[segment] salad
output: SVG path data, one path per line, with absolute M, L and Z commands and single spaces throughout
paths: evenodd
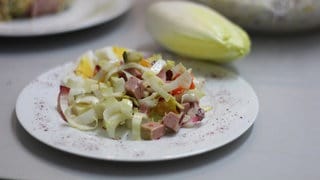
M 29 17 L 37 17 L 42 15 L 56 13 L 61 11 L 67 7 L 71 2 L 70 1 L 72 0 L 0 0 L 0 21 L 8 21 L 14 18 Z
M 160 54 L 155 54 L 146 58 L 142 53 L 126 48 L 113 46 L 92 51 L 88 51 L 77 60 L 73 71 L 67 74 L 62 80 L 58 97 L 58 110 L 66 122 L 72 127 L 84 131 L 88 130 L 103 129 L 110 138 L 119 139 L 123 137 L 119 131 L 125 129 L 126 136 L 133 140 L 149 140 L 158 139 L 167 134 L 172 133 L 178 133 L 180 128 L 190 128 L 200 123 L 205 116 L 205 110 L 199 106 L 199 100 L 205 95 L 201 89 L 204 85 L 204 80 L 195 78 L 191 69 L 186 68 L 183 64 L 170 60 L 164 60 Z

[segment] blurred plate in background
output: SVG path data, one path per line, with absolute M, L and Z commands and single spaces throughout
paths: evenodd
M 73 1 L 70 7 L 64 11 L 53 15 L 48 15 L 34 18 L 24 19 L 15 19 L 11 21 L 7 22 L 0 22 L 0 36 L 16 37 L 48 35 L 73 31 L 91 27 L 102 23 L 107 22 L 121 15 L 129 9 L 131 5 L 131 0 L 73 0 Z

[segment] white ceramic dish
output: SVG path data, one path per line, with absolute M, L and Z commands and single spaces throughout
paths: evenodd
M 237 75 L 219 67 L 207 63 L 197 62 L 183 62 L 188 67 L 193 67 L 194 73 L 202 76 L 206 78 L 205 91 L 207 95 L 200 101 L 201 105 L 209 105 L 213 107 L 213 110 L 207 112 L 205 118 L 200 125 L 194 128 L 187 129 L 183 128 L 175 135 L 162 137 L 161 139 L 152 141 L 137 141 L 113 140 L 108 138 L 102 130 L 86 132 L 69 127 L 56 110 L 57 102 L 57 98 L 60 82 L 63 76 L 74 68 L 74 63 L 69 63 L 51 70 L 39 76 L 23 89 L 17 100 L 16 107 L 16 113 L 20 123 L 28 133 L 40 141 L 50 146 L 63 151 L 86 157 L 104 160 L 141 162 L 144 161 L 156 161 L 174 159 L 190 156 L 206 152 L 222 146 L 236 139 L 247 130 L 255 121 L 258 111 L 258 100 L 256 94 L 248 83 Z
M 43 16 L 34 18 L 21 19 L 17 19 L 7 22 L 0 22 L 0 36 L 16 37 L 29 36 L 34 36 L 47 35 L 68 32 L 82 29 L 91 27 L 102 23 L 107 22 L 119 16 L 128 10 L 131 6 L 131 0 L 73 0 L 73 2 L 69 8 L 62 12 L 56 14 Z

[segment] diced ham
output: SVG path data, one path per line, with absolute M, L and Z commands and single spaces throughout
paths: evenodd
M 62 6 L 64 2 L 64 0 L 35 0 L 32 5 L 31 8 L 31 16 L 33 17 L 45 14 L 54 13 L 59 11 Z
M 128 94 L 135 97 L 135 98 L 140 99 L 144 97 L 144 88 L 142 80 L 139 80 L 138 78 L 131 76 L 133 77 L 131 77 L 127 80 L 125 84 L 125 88 L 127 93 Z
M 162 69 L 157 75 L 161 80 L 165 82 L 166 80 L 166 70 L 164 69 Z
M 140 79 L 141 79 L 142 74 L 138 69 L 134 68 L 129 68 L 125 70 L 130 73 L 132 75 Z
M 165 127 L 174 132 L 178 132 L 180 128 L 180 123 L 179 125 L 180 119 L 180 115 L 172 112 L 167 113 L 163 118 L 162 121 Z
M 143 139 L 148 140 L 158 139 L 164 135 L 165 133 L 165 129 L 164 125 L 157 122 L 148 122 L 141 125 L 141 135 Z

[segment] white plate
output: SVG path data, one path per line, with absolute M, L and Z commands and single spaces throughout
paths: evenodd
M 237 138 L 247 130 L 252 125 L 256 118 L 258 111 L 258 100 L 256 95 L 250 85 L 237 75 L 224 69 L 210 64 L 197 62 L 191 63 L 183 62 L 187 67 L 192 67 L 195 73 L 201 71 L 201 75 L 206 78 L 205 90 L 207 95 L 200 101 L 201 105 L 212 105 L 214 109 L 206 113 L 206 117 L 198 127 L 188 129 L 183 128 L 175 135 L 162 137 L 161 139 L 152 141 L 134 141 L 114 140 L 107 138 L 105 134 L 100 131 L 83 132 L 68 126 L 60 116 L 56 109 L 57 103 L 57 97 L 61 78 L 75 67 L 74 63 L 69 63 L 51 70 L 41 75 L 24 88 L 17 100 L 16 109 L 17 116 L 21 124 L 33 137 L 46 144 L 57 149 L 81 156 L 105 160 L 124 161 L 154 161 L 174 159 L 190 156 L 206 152 L 222 146 L 232 141 Z
M 13 37 L 30 36 L 36 36 L 54 34 L 68 32 L 82 29 L 94 26 L 111 20 L 119 16 L 125 12 L 130 8 L 131 4 L 131 0 L 73 0 L 73 2 L 69 8 L 61 12 L 56 14 L 43 16 L 34 18 L 24 19 L 17 19 L 7 22 L 0 22 L 0 36 L 9 36 Z

